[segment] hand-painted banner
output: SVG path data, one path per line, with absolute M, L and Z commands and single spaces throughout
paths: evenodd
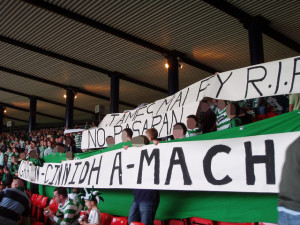
M 32 167 L 30 162 L 22 161 L 19 170 L 19 177 L 34 183 L 57 186 L 72 187 L 89 187 L 94 186 L 95 188 L 144 189 L 172 190 L 250 192 L 277 193 L 281 174 L 281 170 L 285 157 L 285 152 L 288 146 L 299 136 L 300 132 L 287 133 L 253 136 L 238 138 L 203 141 L 193 141 L 162 143 L 154 145 L 111 151 L 80 160 L 65 161 L 61 163 L 46 163 L 41 167 Z
M 173 95 L 142 107 L 124 113 L 108 114 L 103 120 L 98 128 L 93 128 L 83 132 L 81 147 L 83 149 L 98 148 L 107 146 L 105 141 L 108 136 L 114 137 L 117 143 L 121 142 L 121 131 L 127 127 L 131 128 L 136 136 L 144 134 L 147 129 L 153 127 L 157 129 L 159 133 L 159 137 L 165 137 L 172 134 L 172 128 L 175 123 L 180 122 L 186 123 L 186 117 L 191 114 L 196 114 L 199 103 L 204 97 L 235 101 L 260 97 L 296 93 L 300 93 L 300 63 L 300 57 L 296 57 L 252 66 L 221 73 L 204 79 L 194 84 L 189 86 Z

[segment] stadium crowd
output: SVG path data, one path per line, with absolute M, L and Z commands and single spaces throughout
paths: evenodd
M 288 96 L 274 96 L 236 102 L 206 98 L 201 101 L 197 112 L 186 117 L 186 125 L 183 123 L 178 123 L 173 126 L 173 132 L 171 137 L 158 138 L 158 132 L 153 128 L 146 130 L 147 143 L 151 142 L 156 145 L 161 141 L 183 138 L 226 129 L 243 125 L 285 113 L 294 110 L 299 109 L 299 99 L 300 94 L 291 95 L 290 100 Z M 13 183 L 16 189 L 18 186 L 26 189 L 26 183 L 21 184 L 18 178 L 18 171 L 20 160 L 24 159 L 29 160 L 35 154 L 35 161 L 36 165 L 42 165 L 44 156 L 51 155 L 55 147 L 63 148 L 65 152 L 81 153 L 85 151 L 81 146 L 82 131 L 74 133 L 68 133 L 64 134 L 64 129 L 60 128 L 51 128 L 32 131 L 28 134 L 24 131 L 14 131 L 10 133 L 4 133 L 0 135 L 0 202 L 5 189 L 10 189 Z M 159 202 L 159 191 L 151 190 L 134 190 L 134 199 L 130 211 L 128 221 L 134 221 L 139 219 L 147 225 L 152 225 Z M 133 145 L 128 144 L 132 139 L 133 133 L 131 129 L 125 128 L 122 134 L 123 148 L 126 149 Z M 65 204 L 70 204 L 65 190 L 57 189 L 56 192 L 57 202 L 63 203 L 61 210 Z M 69 218 L 65 218 L 63 212 L 56 215 L 49 213 L 45 213 L 55 221 L 70 221 Z M 115 143 L 114 138 L 110 136 L 106 140 L 110 148 Z M 90 208 L 97 206 L 96 195 L 92 195 L 94 203 L 89 204 Z M 139 214 L 145 207 L 153 213 Z M 32 193 L 38 193 L 38 189 L 34 184 L 31 188 Z M 85 129 L 91 128 L 87 123 L 81 126 Z M 72 215 L 78 219 L 79 213 Z M 147 202 L 150 204 L 141 205 L 141 201 L 143 203 Z M 0 217 L 3 215 L 0 206 Z M 81 224 L 87 224 L 84 220 Z M 76 124 L 74 128 L 79 128 Z M 97 218 L 99 217 L 99 213 L 97 213 Z M 84 199 L 89 201 L 89 198 Z

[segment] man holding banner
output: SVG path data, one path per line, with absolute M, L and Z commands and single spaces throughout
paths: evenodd
M 300 224 L 300 191 L 299 193 L 300 187 L 300 173 L 299 175 L 300 167 L 299 161 L 300 159 L 300 137 L 298 137 L 288 148 L 286 152 L 286 157 L 282 172 L 281 183 L 280 183 L 278 211 L 279 212 L 278 221 L 278 225 L 293 225 Z

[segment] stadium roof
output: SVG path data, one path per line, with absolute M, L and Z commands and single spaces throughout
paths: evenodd
M 183 67 L 179 72 L 179 89 L 183 88 L 212 74 L 216 71 L 226 71 L 250 65 L 250 60 L 247 24 L 250 20 L 261 21 L 263 28 L 264 61 L 267 62 L 300 55 L 300 5 L 298 0 L 285 1 L 281 0 L 262 1 L 256 0 L 230 0 L 138 1 L 44 0 L 3 0 L 0 4 L 0 101 L 7 109 L 7 116 L 4 120 L 4 124 L 10 120 L 15 121 L 16 126 L 28 125 L 30 97 L 34 95 L 37 99 L 37 124 L 64 124 L 65 112 L 65 101 L 63 97 L 68 87 L 74 88 L 79 95 L 75 101 L 74 120 L 91 120 L 95 105 L 104 105 L 106 114 L 110 111 L 110 77 L 115 73 L 120 79 L 120 111 L 132 109 L 140 103 L 151 102 L 166 97 L 168 92 L 168 80 L 167 71 L 164 66 L 167 55 L 174 54 L 179 58 Z

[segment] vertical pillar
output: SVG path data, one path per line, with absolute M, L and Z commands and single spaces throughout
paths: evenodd
M 168 70 L 168 94 L 169 96 L 175 94 L 179 89 L 179 77 L 178 64 L 178 60 L 176 56 L 174 55 L 169 55 L 167 59 L 169 67 Z
M 36 115 L 37 99 L 34 97 L 30 97 L 30 104 L 29 121 L 29 133 L 33 130 L 35 129 L 36 121 Z
M 0 105 L 0 135 L 2 133 L 3 129 L 3 125 L 4 115 L 4 111 L 5 107 L 1 104 Z
M 264 63 L 264 56 L 263 43 L 262 30 L 263 22 L 259 20 L 255 20 L 255 19 L 250 21 L 245 25 L 248 30 L 249 43 L 250 53 L 250 59 L 251 65 L 260 64 L 260 63 Z
M 75 93 L 73 89 L 69 88 L 67 89 L 66 98 L 66 114 L 65 118 L 66 122 L 66 129 L 70 129 L 73 128 L 73 115 L 74 101 Z
M 118 113 L 119 111 L 119 78 L 117 74 L 111 74 L 111 79 L 110 96 L 110 113 Z

